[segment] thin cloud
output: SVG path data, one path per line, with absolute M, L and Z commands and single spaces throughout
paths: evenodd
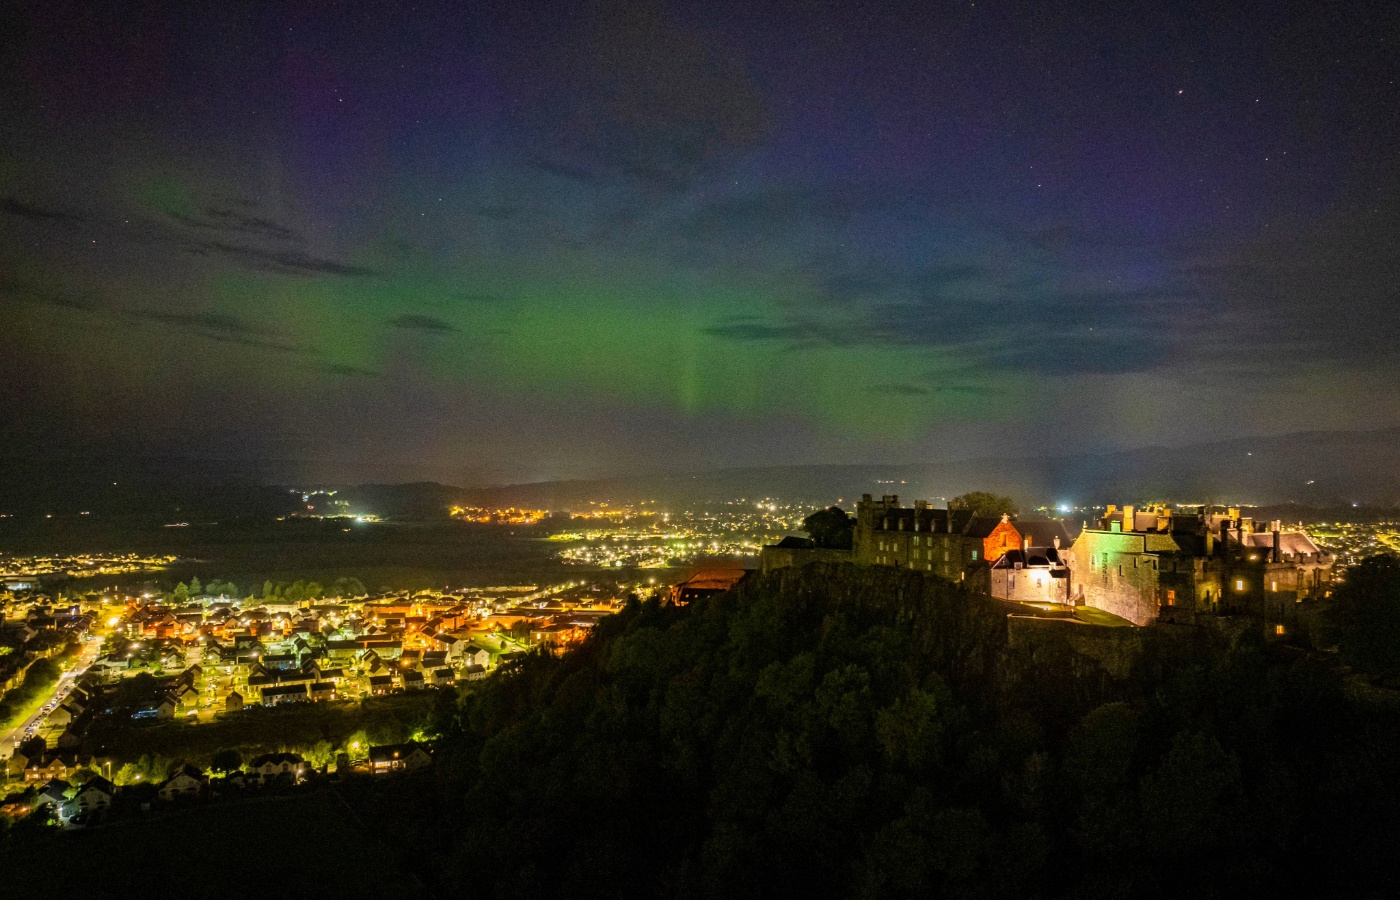
M 12 198 L 0 198 L 0 212 L 33 221 L 62 221 L 73 222 L 80 221 L 80 217 L 63 211 L 37 206 Z
M 370 277 L 382 274 L 379 270 L 309 255 L 298 251 L 265 250 L 210 240 L 194 240 L 179 238 L 170 242 L 175 248 L 198 255 L 217 254 L 237 260 L 255 268 L 260 268 L 300 275 L 315 275 L 324 274 L 351 277 Z
M 148 310 L 114 311 L 117 315 L 174 328 L 192 333 L 209 340 L 283 352 L 306 352 L 305 348 L 278 339 L 230 315 L 217 312 L 177 313 Z
M 885 384 L 872 385 L 866 388 L 867 393 L 880 395 L 899 396 L 920 396 L 932 394 L 932 390 L 926 386 L 897 383 Z
M 197 229 L 239 233 L 285 241 L 301 241 L 300 235 L 291 228 L 264 217 L 247 215 L 228 209 L 211 207 L 205 209 L 203 218 L 178 214 L 171 214 L 171 218 L 189 227 Z
M 417 314 L 403 314 L 388 320 L 387 324 L 400 329 L 415 330 L 435 334 L 447 334 L 457 332 L 459 329 L 446 321 L 425 315 Z
M 375 378 L 382 377 L 382 373 L 375 370 L 349 365 L 339 364 L 328 364 L 323 367 L 325 372 L 336 376 L 349 377 Z

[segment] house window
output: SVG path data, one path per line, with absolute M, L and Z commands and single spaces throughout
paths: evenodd
M 1282 624 L 1277 624 L 1275 627 L 1275 635 L 1285 635 L 1285 626 Z
M 1237 591 L 1244 591 L 1244 584 L 1243 580 L 1237 580 L 1235 586 Z
M 1168 589 L 1166 593 L 1166 604 L 1169 606 L 1174 606 L 1176 597 L 1174 589 Z
M 1277 585 L 1277 581 L 1272 579 L 1271 584 L 1271 591 L 1275 592 L 1278 590 Z
M 971 559 L 975 561 L 978 557 L 978 550 L 971 550 Z

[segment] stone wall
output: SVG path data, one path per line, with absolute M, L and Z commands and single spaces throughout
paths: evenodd
M 761 572 L 767 572 L 783 568 L 800 567 L 815 563 L 848 563 L 854 561 L 854 551 L 817 548 L 786 548 L 770 546 L 762 549 L 760 553 L 759 568 Z

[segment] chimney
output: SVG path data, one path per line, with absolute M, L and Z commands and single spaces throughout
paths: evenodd
M 1130 532 L 1135 530 L 1135 510 L 1133 505 L 1125 505 L 1123 508 L 1123 526 L 1122 530 L 1125 532 Z
M 1271 532 L 1272 540 L 1272 563 L 1280 563 L 1280 532 L 1278 528 L 1278 522 L 1273 522 L 1274 527 Z

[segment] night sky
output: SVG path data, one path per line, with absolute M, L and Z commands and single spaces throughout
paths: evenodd
M 193 457 L 305 479 L 519 481 L 668 469 L 1074 452 L 1299 431 L 1400 426 L 1400 52 L 1398 3 L 1116 3 L 1095 12 L 1057 3 L 771 4 L 75 3 L 43 0 L 0 24 L 0 441 L 7 452 Z

